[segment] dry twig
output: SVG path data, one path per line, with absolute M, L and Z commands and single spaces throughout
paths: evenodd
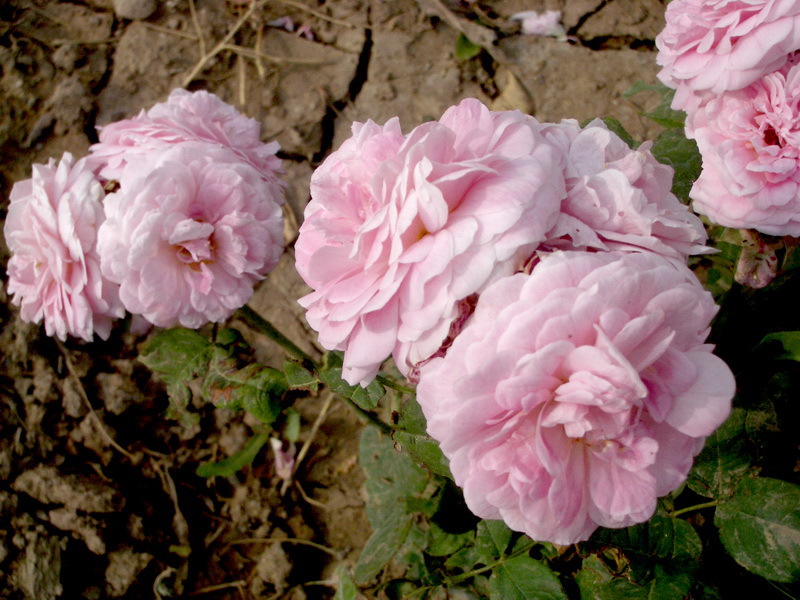
M 247 10 L 239 19 L 218 44 L 208 52 L 203 54 L 201 58 L 184 80 L 183 87 L 187 87 L 202 71 L 205 67 L 208 61 L 225 48 L 228 43 L 255 11 L 265 5 L 268 0 L 260 0 L 257 2 L 253 2 Z
M 137 458 L 117 443 L 106 429 L 103 422 L 93 407 L 89 399 L 80 377 L 78 376 L 71 358 L 66 350 L 59 340 L 56 340 L 57 345 L 64 358 L 69 375 L 73 380 L 79 395 L 90 413 L 94 418 L 101 434 L 112 447 L 118 451 L 134 464 L 138 462 Z
M 315 10 L 299 2 L 292 0 L 276 0 L 276 1 L 309 13 L 323 20 L 336 24 L 352 28 L 357 28 L 358 26 L 348 22 L 331 17 L 321 12 Z
M 333 393 L 328 393 L 325 401 L 314 423 L 308 436 L 300 450 L 296 458 L 293 472 L 296 472 L 298 468 L 308 451 L 318 430 L 325 418 L 335 397 Z M 292 480 L 288 479 L 283 482 L 280 492 L 281 496 L 285 494 Z

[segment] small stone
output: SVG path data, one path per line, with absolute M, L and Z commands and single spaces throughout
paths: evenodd
M 108 595 L 114 598 L 124 596 L 141 571 L 149 564 L 153 557 L 147 553 L 137 553 L 128 548 L 122 549 L 124 550 L 112 552 L 109 557 L 109 562 L 106 572 L 106 578 Z
M 93 477 L 65 474 L 61 474 L 54 467 L 42 465 L 21 474 L 12 485 L 13 490 L 24 493 L 44 504 L 51 504 L 62 505 L 70 509 L 76 509 L 92 513 L 116 512 L 124 504 L 124 500 L 118 491 Z
M 155 0 L 113 0 L 114 10 L 118 17 L 127 19 L 142 20 L 147 18 L 152 15 L 156 8 Z

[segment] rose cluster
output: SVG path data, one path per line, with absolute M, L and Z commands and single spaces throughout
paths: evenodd
M 94 333 L 105 339 L 109 335 L 112 320 L 130 312 L 158 326 L 198 327 L 205 323 L 222 321 L 249 299 L 254 285 L 276 265 L 283 250 L 282 185 L 277 177 L 280 167 L 276 145 L 259 141 L 260 126 L 211 93 L 174 90 L 168 100 L 135 117 L 104 126 L 88 157 L 76 161 L 66 153 L 59 162 L 33 166 L 33 178 L 13 185 L 4 233 L 12 256 L 8 264 L 9 288 L 24 320 L 44 323 L 47 334 L 64 340 L 68 334 L 91 341 Z
M 417 385 L 418 400 L 473 513 L 483 518 L 498 519 L 538 539 L 564 544 L 584 540 L 599 526 L 622 527 L 649 519 L 658 498 L 681 484 L 704 440 L 727 416 L 735 387 L 732 373 L 705 342 L 717 306 L 686 265 L 689 255 L 707 252 L 705 231 L 700 221 L 671 193 L 672 169 L 657 163 L 646 144 L 634 150 L 598 120 L 582 128 L 576 122 L 542 123 L 517 111 L 493 112 L 471 98 L 447 110 L 438 121 L 426 123 L 404 134 L 395 118 L 382 126 L 371 122 L 353 124 L 353 135 L 312 174 L 310 200 L 296 245 L 297 269 L 313 291 L 300 300 L 325 349 L 344 351 L 344 377 L 350 384 L 370 382 L 387 356 Z
M 754 229 L 772 235 L 800 236 L 800 67 L 797 53 L 800 49 L 800 2 L 780 0 L 673 0 L 666 9 L 666 27 L 657 38 L 661 81 L 676 90 L 672 108 L 687 111 L 686 130 L 688 137 L 696 139 L 703 161 L 703 171 L 691 190 L 695 210 L 726 227 Z

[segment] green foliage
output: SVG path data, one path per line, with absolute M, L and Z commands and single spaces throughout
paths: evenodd
M 775 581 L 792 582 L 800 579 L 800 487 L 781 480 L 767 478 L 743 479 L 732 497 L 718 506 L 714 521 L 719 529 L 721 541 L 731 556 L 740 564 L 754 573 Z
M 494 569 L 489 581 L 491 600 L 566 600 L 567 597 L 557 577 L 550 568 L 541 562 L 524 555 L 520 555 L 505 561 Z
M 360 463 L 367 477 L 365 484 L 368 499 L 366 509 L 373 532 L 363 550 L 355 569 L 355 579 L 358 583 L 365 584 L 378 575 L 402 548 L 415 524 L 414 514 L 407 511 L 407 501 L 421 498 L 428 484 L 429 476 L 407 456 L 397 451 L 390 439 L 372 428 L 366 428 L 361 436 Z
M 693 527 L 684 520 L 656 515 L 647 522 L 623 529 L 598 529 L 586 546 L 590 548 L 600 546 L 605 548 L 601 553 L 590 555 L 584 559 L 581 569 L 576 576 L 582 600 L 648 599 L 681 600 L 689 593 L 694 581 L 693 574 L 697 567 L 703 548 L 700 537 Z
M 652 111 L 641 114 L 668 129 L 673 128 L 683 129 L 685 118 L 685 113 L 671 109 L 670 105 L 674 96 L 674 91 L 660 83 L 654 84 L 647 84 L 641 81 L 636 83 L 623 93 L 623 97 L 630 97 L 645 92 L 656 92 L 659 96 L 659 104 Z
M 158 332 L 150 341 L 140 355 L 139 360 L 154 372 L 165 382 L 173 411 L 183 415 L 191 397 L 191 391 L 187 385 L 196 378 L 204 376 L 207 370 L 212 345 L 204 336 L 193 330 L 178 328 Z
M 611 116 L 607 116 L 602 118 L 603 121 L 610 130 L 617 135 L 632 149 L 638 148 L 639 144 L 637 143 L 619 120 Z
M 696 458 L 688 482 L 689 487 L 700 495 L 717 499 L 725 498 L 732 494 L 740 479 L 750 473 L 753 459 L 747 438 L 746 425 L 748 411 L 736 407 L 722 425 L 706 439 L 705 447 Z
M 237 361 L 229 356 L 226 351 L 220 348 L 215 348 L 202 388 L 203 396 L 216 406 L 236 410 L 246 410 L 268 425 L 272 424 L 280 414 L 281 408 L 279 401 L 288 388 L 284 374 L 274 369 L 257 364 L 251 364 L 241 369 L 237 368 Z
M 700 174 L 702 166 L 702 160 L 695 141 L 686 138 L 682 129 L 667 129 L 658 136 L 652 147 L 652 153 L 659 162 L 671 166 L 675 170 L 672 189 L 673 193 L 685 202 L 689 202 L 689 193 L 692 186 Z
M 216 476 L 230 477 L 246 466 L 251 464 L 269 438 L 269 434 L 265 432 L 260 432 L 251 438 L 240 451 L 218 462 L 209 462 L 200 464 L 196 470 L 196 474 L 201 477 L 208 478 Z
M 358 600 L 358 589 L 346 567 L 341 563 L 337 569 L 338 584 L 336 594 L 333 600 Z
M 771 348 L 779 348 L 781 349 L 774 353 L 774 358 L 779 359 L 786 359 L 800 362 L 800 331 L 783 331 L 785 332 L 772 333 L 765 336 L 760 343 L 759 346 L 763 347 L 768 350 Z
M 284 363 L 284 372 L 289 389 L 301 389 L 316 392 L 318 389 L 319 381 L 315 375 L 309 370 L 299 363 L 288 359 Z
M 691 525 L 684 520 L 655 515 L 648 522 L 621 529 L 598 529 L 592 537 L 590 541 L 609 544 L 632 556 L 690 564 L 698 559 L 702 551 L 702 543 L 697 533 Z
M 337 352 L 327 353 L 323 366 L 319 371 L 319 379 L 329 387 L 332 391 L 340 396 L 351 400 L 363 410 L 371 410 L 377 407 L 378 403 L 385 394 L 385 387 L 375 379 L 365 388 L 359 385 L 352 386 L 342 379 L 342 362 L 341 353 Z
M 490 564 L 496 561 L 505 554 L 512 537 L 512 532 L 503 521 L 497 520 L 483 520 L 478 523 L 475 541 L 475 548 L 479 560 L 485 564 Z
M 449 462 L 442 452 L 437 441 L 427 435 L 426 421 L 421 408 L 413 397 L 409 397 L 403 403 L 397 416 L 397 429 L 393 433 L 393 438 L 400 446 L 406 452 L 419 463 L 423 465 L 436 475 L 452 479 L 449 467 Z
M 458 60 L 468 60 L 473 58 L 482 52 L 482 47 L 472 42 L 461 32 L 456 42 L 455 55 Z

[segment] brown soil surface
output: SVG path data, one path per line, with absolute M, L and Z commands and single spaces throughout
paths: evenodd
M 29 177 L 31 165 L 69 151 L 80 157 L 96 139 L 95 126 L 132 115 L 166 98 L 172 88 L 208 89 L 262 123 L 264 140 L 279 140 L 286 162 L 290 213 L 286 229 L 288 248 L 282 263 L 257 290 L 250 304 L 311 353 L 318 353 L 296 300 L 306 289 L 294 271 L 291 246 L 307 200 L 311 170 L 349 135 L 351 121 L 398 117 L 406 130 L 441 113 L 464 97 L 476 97 L 496 109 L 519 108 L 547 121 L 614 115 L 640 140 L 651 139 L 658 130 L 639 113 L 658 102 L 644 93 L 627 100 L 622 93 L 637 81 L 656 82 L 654 39 L 662 24 L 664 3 L 658 0 L 502 0 L 473 3 L 450 0 L 265 0 L 252 7 L 249 0 L 162 0 L 145 20 L 119 18 L 127 10 L 148 8 L 144 0 L 10 0 L 0 5 L 0 218 L 5 216 L 12 182 Z M 332 403 L 291 485 L 284 488 L 268 451 L 234 477 L 205 480 L 194 474 L 198 463 L 235 454 L 253 433 L 250 418 L 196 402 L 199 425 L 164 418 L 167 401 L 164 388 L 135 357 L 149 334 L 135 335 L 119 325 L 106 343 L 54 342 L 39 326 L 23 323 L 4 290 L 7 248 L 0 247 L 0 598 L 34 600 L 175 597 L 179 595 L 214 599 L 333 598 L 337 566 L 352 566 L 369 535 L 357 451 L 359 421 L 344 404 Z M 520 35 L 508 17 L 520 10 L 561 9 L 571 42 Z M 302 417 L 301 443 L 308 440 L 325 399 L 325 394 L 299 398 L 296 406 Z M 460 30 L 492 47 L 472 60 L 458 60 L 454 54 Z M 268 342 L 235 323 L 248 337 L 261 361 L 280 366 L 283 356 Z M 268 24 L 284 15 L 312 29 L 313 42 Z

